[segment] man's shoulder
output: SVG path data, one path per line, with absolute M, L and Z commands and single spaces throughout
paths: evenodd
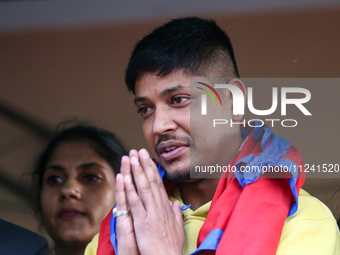
M 10 252 L 9 254 L 48 254 L 48 244 L 46 239 L 42 236 L 31 231 L 11 223 L 0 219 L 0 254 L 6 254 L 6 252 Z
M 298 209 L 296 213 L 286 219 L 283 229 L 278 249 L 276 254 L 306 254 L 310 255 L 323 254 L 327 255 L 340 253 L 340 236 L 336 221 L 330 210 L 318 199 L 310 195 L 305 190 L 300 190 L 298 205 Z
M 288 225 L 295 224 L 300 221 L 323 221 L 328 220 L 336 222 L 336 221 L 332 213 L 327 206 L 315 197 L 311 196 L 309 193 L 302 189 L 301 188 L 298 198 L 299 199 L 298 204 L 298 209 L 296 213 L 286 219 L 285 226 Z

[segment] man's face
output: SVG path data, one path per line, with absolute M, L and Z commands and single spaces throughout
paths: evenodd
M 192 109 L 200 107 L 202 91 L 197 89 L 192 94 L 190 90 L 190 77 L 186 76 L 181 72 L 174 72 L 164 77 L 159 77 L 152 73 L 144 73 L 136 83 L 135 88 L 135 104 L 143 118 L 143 130 L 146 141 L 156 161 L 164 167 L 170 179 L 183 181 L 188 179 L 190 174 L 190 159 L 192 160 L 191 165 L 227 164 L 235 154 L 239 146 L 235 149 L 233 145 L 240 141 L 239 128 L 231 128 L 227 125 L 221 125 L 224 127 L 215 127 L 213 136 L 206 136 L 211 128 L 206 125 L 201 125 L 192 117 L 194 125 L 190 128 L 190 104 Z M 211 114 L 210 118 L 218 117 L 231 118 L 231 100 L 229 100 L 228 93 L 224 93 L 220 96 L 224 102 L 224 108 L 219 108 Z

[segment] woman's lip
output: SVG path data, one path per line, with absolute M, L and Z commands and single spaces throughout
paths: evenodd
M 183 151 L 184 150 L 188 148 L 187 146 L 180 146 L 175 149 L 171 151 L 167 152 L 165 152 L 161 153 L 161 158 L 165 161 L 170 161 L 174 159 L 179 156 L 180 156 L 180 155 Z
M 63 213 L 59 215 L 59 218 L 63 220 L 74 220 L 80 218 L 84 216 L 84 214 L 80 213 Z
M 72 208 L 64 208 L 59 212 L 58 217 L 63 220 L 74 220 L 83 217 L 85 214 L 82 212 Z

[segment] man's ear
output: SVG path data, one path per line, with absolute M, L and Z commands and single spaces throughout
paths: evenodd
M 245 86 L 241 80 L 237 78 L 233 78 L 228 81 L 228 84 L 233 85 L 237 87 L 241 90 L 244 97 L 244 108 L 246 104 L 246 101 L 247 91 Z M 227 95 L 230 101 L 231 105 L 231 109 L 233 109 L 233 98 L 232 94 L 229 89 L 225 89 L 225 93 L 227 93 Z M 234 115 L 232 115 L 233 121 L 240 121 L 243 117 L 243 115 L 240 115 L 240 114 L 236 116 Z

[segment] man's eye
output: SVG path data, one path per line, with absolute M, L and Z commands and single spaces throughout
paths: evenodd
M 174 97 L 173 99 L 172 97 L 172 102 L 170 103 L 175 104 L 180 104 L 190 99 L 187 97 Z
M 53 175 L 47 178 L 47 183 L 51 185 L 53 185 L 61 183 L 63 181 L 61 176 Z
M 88 174 L 84 176 L 85 181 L 90 182 L 98 182 L 96 181 L 103 179 L 101 178 L 97 175 L 93 174 Z
M 148 113 L 149 109 L 149 107 L 141 107 L 138 109 L 138 113 L 140 113 L 143 117 L 143 115 Z

